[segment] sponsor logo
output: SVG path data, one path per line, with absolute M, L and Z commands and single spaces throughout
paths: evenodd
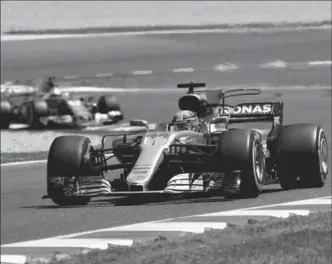
M 132 175 L 130 178 L 131 181 L 142 181 L 146 179 L 146 176 L 144 175 Z
M 129 180 L 134 181 L 142 181 L 146 179 L 150 170 L 150 168 L 148 167 L 143 167 L 139 168 L 133 168 L 133 169 L 130 176 L 128 176 Z
M 233 107 L 225 106 L 224 109 L 224 113 L 222 108 L 219 108 L 218 111 L 220 116 L 225 115 L 243 115 L 254 114 L 263 115 L 270 114 L 272 111 L 272 105 L 270 104 L 242 104 L 231 108 Z

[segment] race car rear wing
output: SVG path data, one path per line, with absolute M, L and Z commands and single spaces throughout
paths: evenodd
M 283 118 L 283 102 L 254 102 L 252 103 L 243 103 L 233 106 L 229 110 L 228 106 L 224 106 L 224 114 L 229 114 L 229 123 L 234 123 L 257 122 L 272 122 L 278 120 L 279 124 L 282 124 Z

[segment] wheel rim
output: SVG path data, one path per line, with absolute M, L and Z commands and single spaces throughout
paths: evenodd
M 327 177 L 328 169 L 328 150 L 327 143 L 325 137 L 321 137 L 319 147 L 319 154 L 320 166 L 321 176 L 324 181 L 326 181 Z
M 254 172 L 256 176 L 256 177 L 260 183 L 263 182 L 264 175 L 263 174 L 263 160 L 262 153 L 260 145 L 257 144 L 253 149 L 253 164 Z

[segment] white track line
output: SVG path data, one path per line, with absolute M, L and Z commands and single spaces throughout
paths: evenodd
M 243 210 L 239 211 L 233 211 L 219 212 L 207 214 L 199 217 L 203 217 L 224 216 L 268 216 L 280 218 L 287 218 L 291 216 L 292 214 L 294 215 L 298 215 L 305 216 L 310 214 L 310 210 Z
M 175 73 L 186 72 L 188 73 L 193 72 L 196 70 L 193 68 L 178 68 L 171 70 Z
M 284 61 L 280 60 L 275 61 L 266 63 L 259 64 L 258 68 L 274 69 L 286 68 L 288 65 L 288 63 Z
M 76 38 L 106 37 L 130 36 L 147 35 L 157 35 L 180 34 L 198 34 L 221 33 L 231 33 L 235 34 L 252 33 L 256 33 L 269 34 L 277 32 L 289 32 L 306 30 L 311 29 L 317 29 L 331 31 L 331 25 L 313 26 L 299 26 L 295 28 L 294 27 L 285 25 L 284 27 L 279 27 L 269 29 L 255 28 L 246 28 L 212 29 L 174 30 L 160 30 L 128 32 L 106 33 L 77 34 L 54 34 L 42 35 L 38 34 L 32 35 L 1 35 L 1 42 L 16 41 L 38 40 L 45 39 L 53 39 Z
M 131 88 L 109 87 L 85 86 L 74 86 L 69 87 L 60 87 L 60 90 L 65 92 L 80 93 L 78 92 L 91 93 L 101 92 L 110 93 L 135 93 L 139 92 L 158 93 L 170 93 L 168 92 L 177 93 L 183 93 L 183 89 L 164 87 L 166 88 Z M 249 88 L 258 88 L 264 91 L 282 91 L 303 90 L 322 90 L 331 89 L 331 86 L 314 85 L 312 86 L 300 86 L 302 85 L 294 86 L 279 86 L 259 85 L 252 86 L 235 85 L 231 86 L 221 86 L 217 89 L 226 89 Z M 33 87 L 27 86 L 26 87 L 27 90 Z
M 111 73 L 99 73 L 95 75 L 97 76 L 95 77 L 99 77 L 97 78 L 102 77 L 111 77 L 114 75 Z
M 45 163 L 47 162 L 46 158 L 45 160 L 38 160 L 24 161 L 16 162 L 2 163 L 1 166 L 2 167 L 19 166 L 22 165 L 34 164 Z
M 282 60 L 278 60 L 273 62 L 263 63 L 258 65 L 258 68 L 271 69 L 285 69 L 285 68 L 302 70 L 303 69 L 307 69 L 311 67 L 322 67 L 331 66 L 332 64 L 332 62 L 327 60 L 325 61 L 319 61 L 299 62 L 287 62 Z
M 325 61 L 311 61 L 307 63 L 311 66 L 330 66 L 332 65 L 332 61 L 327 61 L 327 60 Z
M 170 93 L 168 92 L 176 93 L 183 93 L 183 89 L 173 88 L 123 88 L 101 87 L 64 87 L 60 90 L 70 92 L 87 92 L 85 93 L 94 92 L 105 92 L 112 93 L 116 92 L 123 93 L 135 93 L 139 92 L 158 93 Z M 246 86 L 244 87 L 240 85 L 238 86 L 231 86 L 219 87 L 220 89 L 225 88 L 225 89 L 246 88 L 258 88 L 264 91 L 282 91 L 303 90 L 322 90 L 331 89 L 331 86 L 324 86 L 320 85 L 310 86 L 270 86 L 266 85 Z
M 146 71 L 132 71 L 131 74 L 134 75 L 148 75 L 153 74 L 153 71 L 149 70 L 144 70 Z
M 4 263 L 19 264 L 23 264 L 27 262 L 27 257 L 23 255 L 1 255 L 0 258 L 1 256 L 0 260 L 1 259 L 0 263 Z
M 317 204 L 320 204 L 322 199 L 327 199 L 331 200 L 332 198 L 332 196 L 326 196 L 324 197 L 312 198 L 303 200 L 299 200 L 290 202 L 280 203 L 265 205 L 254 207 L 250 207 L 246 208 L 238 209 L 227 211 L 220 211 L 223 213 L 231 213 L 240 211 L 255 210 L 259 209 L 258 210 L 266 208 L 271 208 L 281 206 L 291 206 L 295 202 L 299 203 L 297 204 L 306 205 L 308 201 L 308 205 L 316 204 L 314 203 L 316 200 Z M 208 214 L 194 215 L 182 217 L 183 218 L 195 217 L 200 216 L 209 216 L 209 212 Z
M 72 80 L 81 78 L 77 75 L 71 75 L 69 76 L 64 76 L 63 79 L 68 80 Z
M 324 198 L 307 200 L 304 204 L 303 201 L 296 201 L 283 204 L 280 204 L 280 206 L 285 206 L 302 205 L 331 205 L 332 201 L 330 197 L 328 197 Z
M 133 244 L 133 239 L 93 239 L 95 238 L 89 239 L 56 239 L 50 238 L 48 239 L 43 239 L 31 241 L 14 243 L 1 246 L 2 248 L 6 248 L 11 247 L 9 248 L 28 247 L 38 247 L 42 248 L 57 247 L 84 248 L 99 249 L 107 249 L 108 245 L 129 246 Z
M 107 231 L 123 231 L 127 232 L 134 231 L 172 231 L 183 232 L 202 233 L 208 228 L 213 229 L 217 229 L 221 230 L 227 228 L 227 223 L 221 222 L 157 222 L 153 223 L 150 222 L 146 223 L 136 224 L 130 225 L 111 228 Z
M 238 66 L 234 64 L 230 63 L 224 63 L 226 64 L 221 64 L 214 66 L 214 70 L 216 71 L 225 72 L 235 71 L 234 70 L 238 69 Z

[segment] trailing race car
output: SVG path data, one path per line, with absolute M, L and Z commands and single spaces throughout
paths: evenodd
M 328 147 L 325 133 L 321 126 L 313 124 L 297 124 L 283 125 L 283 102 L 243 103 L 232 106 L 225 103 L 226 97 L 260 94 L 260 89 L 207 90 L 200 93 L 194 93 L 194 87 L 204 87 L 205 84 L 190 83 L 177 85 L 180 87 L 189 87 L 188 93 L 179 99 L 179 109 L 196 113 L 200 118 L 200 131 L 185 130 L 174 123 L 157 124 L 154 128 L 148 130 L 148 123 L 143 120 L 132 120 L 126 131 L 109 133 L 103 137 L 101 146 L 92 146 L 88 138 L 81 136 L 61 136 L 56 138 L 50 146 L 47 164 L 47 194 L 42 198 L 50 198 L 54 203 L 62 206 L 87 204 L 92 197 L 103 196 L 165 195 L 207 193 L 236 198 L 246 198 L 257 197 L 265 185 L 280 183 L 283 189 L 308 188 L 320 188 L 326 183 L 328 172 Z M 234 123 L 258 122 L 271 122 L 271 127 L 267 129 L 249 129 L 231 128 Z M 110 181 L 106 179 L 105 172 L 123 168 L 121 178 Z M 113 137 L 111 149 L 106 147 L 107 141 Z M 117 158 L 118 163 L 109 164 L 108 159 Z
M 120 106 L 117 101 L 115 96 L 111 95 L 102 96 L 96 101 L 93 97 L 83 98 L 73 98 L 73 96 L 67 93 L 61 93 L 59 89 L 55 89 L 45 92 L 40 92 L 33 87 L 19 86 L 10 86 L 10 91 L 3 89 L 1 99 L 0 129 L 8 129 L 11 123 L 20 123 L 27 124 L 32 129 L 38 129 L 54 127 L 67 127 L 80 128 L 88 126 L 105 125 L 112 124 L 117 122 L 123 120 L 123 115 Z

